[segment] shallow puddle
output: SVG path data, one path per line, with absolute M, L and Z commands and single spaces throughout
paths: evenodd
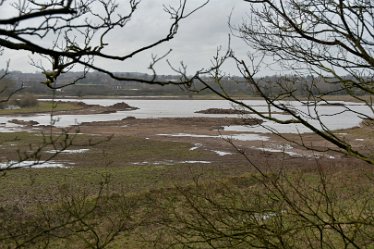
M 219 135 L 215 136 L 211 135 L 191 134 L 183 133 L 178 133 L 174 134 L 156 134 L 160 136 L 179 137 L 184 137 L 203 138 L 221 138 L 230 140 L 249 141 L 268 141 L 269 139 L 269 137 L 261 135 L 255 134 L 243 134 L 223 135 Z
M 50 150 L 45 152 L 48 153 L 52 154 L 56 153 L 59 153 L 74 154 L 84 153 L 89 151 L 89 149 L 77 149 L 73 150 L 73 149 L 68 150 L 69 149 L 61 151 L 57 150 Z
M 202 144 L 200 143 L 196 143 L 195 142 L 194 147 L 192 147 L 188 150 L 193 151 L 200 148 L 201 146 L 202 148 Z
M 149 165 L 167 165 L 184 164 L 208 164 L 213 163 L 209 161 L 197 160 L 191 160 L 181 161 L 167 160 L 163 160 L 161 161 L 155 161 L 151 162 L 147 161 L 139 162 L 134 162 L 130 164 L 135 165 L 144 166 Z
M 8 169 L 21 168 L 29 168 L 33 169 L 48 168 L 67 168 L 69 167 L 64 164 L 59 162 L 51 161 L 45 162 L 25 161 L 20 162 L 12 161 L 8 161 L 10 162 L 0 163 L 0 169 L 5 169 L 10 168 Z
M 230 152 L 222 151 L 214 150 L 210 150 L 220 156 L 232 155 L 232 153 Z

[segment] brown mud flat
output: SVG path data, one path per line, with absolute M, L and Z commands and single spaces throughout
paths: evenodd
M 245 132 L 228 131 L 224 130 L 224 126 L 239 125 L 250 126 L 261 125 L 263 120 L 255 118 L 218 118 L 204 117 L 182 118 L 139 119 L 129 116 L 117 121 L 104 121 L 83 123 L 75 128 L 84 134 L 94 134 L 98 136 L 105 136 L 124 137 L 128 136 L 155 141 L 163 141 L 181 143 L 189 143 L 192 148 L 199 143 L 198 150 L 211 151 L 222 151 L 230 153 L 224 156 L 212 152 L 205 160 L 215 161 L 222 165 L 230 165 L 244 159 L 237 159 L 239 151 L 245 151 L 258 161 L 266 159 L 277 165 L 286 160 L 291 160 L 295 167 L 307 165 L 306 162 L 318 160 L 330 165 L 347 164 L 347 156 L 341 153 L 337 153 L 338 148 L 314 134 L 285 134 L 279 135 L 270 133 L 260 134 Z M 370 124 L 363 123 L 360 127 L 335 132 L 340 136 L 348 141 L 358 150 L 373 154 L 374 138 L 361 135 L 370 132 Z M 107 113 L 125 110 L 133 110 L 138 109 L 122 102 L 108 107 L 97 105 L 88 105 L 82 102 L 75 102 L 83 108 L 76 110 L 55 112 L 55 114 L 73 114 L 77 115 Z M 258 136 L 261 138 L 244 140 L 236 139 L 236 135 L 243 136 Z M 44 132 L 50 132 L 50 126 L 39 126 L 39 129 L 48 129 Z M 307 145 L 310 149 L 306 149 L 302 144 Z M 27 122 L 27 126 L 33 126 Z M 58 132 L 58 127 L 54 130 Z
M 27 126 L 29 126 L 27 127 L 36 125 L 40 124 L 36 121 L 31 120 L 29 121 L 21 120 L 17 119 L 13 119 L 7 122 L 19 125 Z
M 158 140 L 177 141 L 190 141 L 191 144 L 203 142 L 209 144 L 213 147 L 222 147 L 222 143 L 228 145 L 228 141 L 216 137 L 223 135 L 228 136 L 234 134 L 247 134 L 242 132 L 229 132 L 224 130 L 224 126 L 239 125 L 261 125 L 263 120 L 255 118 L 212 118 L 208 117 L 178 118 L 142 119 L 137 119 L 134 117 L 129 116 L 117 121 L 106 121 L 86 123 L 82 123 L 79 127 L 80 131 L 84 133 L 103 135 L 119 135 L 145 137 Z M 240 146 L 252 150 L 256 150 L 256 148 L 264 148 L 270 151 L 261 151 L 263 153 L 284 156 L 284 153 L 275 153 L 270 150 L 279 150 L 286 145 L 293 144 L 289 152 L 293 152 L 307 156 L 308 158 L 319 157 L 324 154 L 337 154 L 328 149 L 336 149 L 333 145 L 313 134 L 304 134 L 301 136 L 297 134 L 285 134 L 280 136 L 275 134 L 258 134 L 270 138 L 266 141 L 259 140 L 247 141 L 234 140 L 230 141 Z M 79 109 L 58 111 L 53 113 L 57 115 L 75 115 L 98 114 L 111 113 L 119 111 L 126 111 L 139 109 L 122 102 L 110 106 L 90 105 L 83 102 L 71 102 L 80 107 Z M 348 130 L 349 135 L 344 137 L 344 139 L 349 139 L 354 147 L 365 147 L 365 151 L 371 152 L 370 148 L 373 138 L 365 139 L 365 143 L 361 141 L 362 138 L 352 135 L 350 131 L 356 128 Z M 251 112 L 243 110 L 215 108 L 205 109 L 195 113 L 216 114 L 251 114 Z M 35 127 L 36 123 L 31 121 L 13 120 L 12 122 L 18 124 Z M 315 153 L 298 145 L 304 143 L 310 147 L 321 151 L 326 150 L 326 153 L 322 152 Z M 185 133 L 185 136 L 169 136 L 167 135 L 161 136 L 157 134 L 172 134 Z M 361 133 L 370 130 L 360 127 Z M 230 150 L 234 146 L 230 145 L 224 147 Z M 188 134 L 197 135 L 201 137 L 188 136 Z M 65 101 L 57 101 L 56 104 L 63 103 Z M 329 157 L 337 159 L 335 155 Z M 50 129 L 50 126 L 43 127 Z M 217 136 L 213 138 L 207 136 Z M 44 129 L 40 125 L 39 128 Z
M 251 112 L 244 110 L 236 109 L 232 109 L 214 108 L 209 108 L 209 109 L 197 111 L 194 113 L 211 114 L 251 114 Z
M 313 189 L 320 191 L 319 179 L 321 172 L 321 182 L 330 184 L 328 190 L 334 187 L 337 192 L 336 199 L 344 202 L 337 207 L 351 207 L 365 199 L 370 200 L 372 191 L 373 167 L 361 161 L 331 150 L 338 149 L 314 134 L 282 134 L 283 138 L 275 134 L 257 134 L 242 132 L 225 131 L 223 127 L 231 125 L 259 125 L 262 120 L 234 118 L 182 118 L 138 119 L 131 116 L 121 120 L 115 121 L 84 123 L 77 127 L 72 127 L 70 132 L 77 136 L 68 150 L 86 150 L 81 153 L 59 153 L 52 161 L 67 163 L 68 168 L 54 169 L 23 169 L 10 171 L 2 176 L 0 198 L 0 217 L 2 221 L 4 234 L 25 234 L 38 224 L 46 224 L 50 230 L 52 222 L 65 221 L 63 215 L 67 213 L 76 214 L 77 210 L 91 210 L 93 202 L 100 192 L 105 194 L 103 201 L 104 205 L 98 207 L 93 216 L 85 216 L 89 224 L 94 224 L 93 231 L 112 231 L 108 221 L 112 222 L 126 217 L 125 221 L 140 224 L 135 230 L 119 234 L 116 238 L 113 248 L 150 248 L 149 244 L 129 244 L 157 231 L 165 232 L 159 225 L 169 221 L 169 214 L 173 215 L 175 210 L 190 215 L 191 207 L 180 201 L 187 195 L 180 196 L 181 190 L 192 194 L 198 182 L 202 188 L 201 196 L 238 196 L 234 201 L 255 202 L 254 207 L 259 206 L 258 199 L 252 198 L 260 194 L 257 187 L 264 184 L 256 182 L 259 170 L 277 180 L 284 175 L 296 187 L 301 186 L 306 191 Z M 16 156 L 19 147 L 27 152 L 30 148 L 29 144 L 38 144 L 51 130 L 61 135 L 61 129 L 39 127 L 39 131 L 3 135 L 0 146 L 0 159 L 5 160 L 13 160 L 12 155 Z M 352 144 L 353 149 L 373 154 L 374 145 L 373 122 L 366 121 L 359 127 L 333 132 L 337 136 Z M 47 237 L 51 248 L 83 248 L 82 244 L 74 238 L 62 242 L 56 239 L 63 236 Z M 237 134 L 267 137 L 265 140 L 243 141 L 232 139 L 228 136 Z M 303 144 L 319 150 L 320 152 L 307 150 L 296 143 Z M 113 138 L 90 147 L 91 144 L 110 136 Z M 40 156 L 50 156 L 51 147 L 44 150 Z M 313 200 L 319 205 L 321 199 L 314 198 L 308 208 L 315 204 Z M 307 197 L 314 197 L 317 192 L 305 192 Z M 359 193 L 358 197 L 348 201 L 355 191 Z M 229 188 L 235 190 L 227 195 L 222 191 Z M 62 232 L 70 232 L 70 227 L 63 227 Z M 234 202 L 233 206 L 228 203 L 229 207 L 236 207 L 241 202 Z M 361 212 L 361 209 L 353 207 L 353 211 Z M 149 223 L 150 217 L 158 222 Z M 5 240 L 2 244 L 15 242 Z M 86 226 L 78 229 L 86 231 Z M 177 210 L 170 204 L 176 204 Z M 38 226 L 36 232 L 41 234 Z M 41 129 L 45 133 L 40 136 Z M 103 192 L 101 187 L 106 184 Z
M 129 105 L 124 102 L 117 103 L 113 105 L 109 106 L 94 105 L 90 105 L 83 102 L 70 102 L 72 103 L 81 106 L 81 109 L 75 110 L 58 111 L 53 114 L 60 115 L 75 115 L 96 114 L 104 114 L 113 113 L 119 111 L 127 111 L 139 109 L 137 107 L 133 107 Z M 60 103 L 64 103 L 64 101 L 57 101 L 56 104 Z
M 194 113 L 209 114 L 233 114 L 240 115 L 257 114 L 255 113 L 250 111 L 238 109 L 234 109 L 216 108 L 210 108 L 208 109 L 197 111 Z M 272 112 L 272 114 L 286 114 L 286 112 L 282 112 L 281 111 L 277 112 Z M 259 113 L 267 115 L 270 113 L 268 112 L 259 112 Z
M 31 110 L 27 110 L 27 112 L 22 112 L 22 109 L 15 109 L 15 113 L 9 112 L 11 113 L 0 114 L 6 116 L 17 116 L 21 117 L 24 116 L 28 116 L 37 114 L 52 113 L 55 115 L 75 115 L 98 114 L 102 114 L 113 113 L 119 111 L 129 111 L 138 109 L 137 107 L 133 107 L 124 102 L 117 103 L 110 106 L 93 105 L 87 104 L 83 102 L 73 102 L 59 101 L 50 102 L 50 107 L 46 109 L 45 108 L 40 110 L 36 108 Z M 59 104 L 71 104 L 67 107 L 59 108 Z M 31 124 L 23 124 L 26 125 L 34 125 L 30 123 Z M 17 124 L 24 125 L 18 122 Z
M 127 191 L 138 191 L 176 184 L 183 184 L 196 175 L 203 176 L 210 179 L 220 179 L 226 177 L 238 177 L 251 173 L 256 173 L 256 167 L 267 171 L 294 170 L 305 172 L 312 171 L 320 167 L 338 172 L 342 170 L 353 170 L 361 168 L 373 169 L 362 161 L 331 150 L 337 148 L 314 134 L 305 134 L 301 137 L 297 134 L 283 134 L 284 138 L 280 137 L 275 134 L 261 134 L 230 132 L 221 129 L 222 126 L 237 124 L 242 121 L 238 118 L 179 118 L 141 119 L 128 118 L 118 121 L 96 122 L 83 124 L 76 128 L 79 135 L 68 150 L 87 150 L 81 153 L 61 153 L 52 159 L 57 162 L 67 163 L 68 168 L 60 169 L 20 170 L 20 174 L 25 174 L 25 181 L 29 180 L 28 175 L 41 174 L 40 183 L 29 189 L 33 193 L 23 192 L 24 188 L 19 187 L 19 195 L 23 196 L 18 204 L 27 206 L 27 202 L 33 202 L 32 196 L 37 193 L 44 184 L 55 184 L 52 179 L 59 177 L 61 182 L 65 181 L 64 175 L 79 179 L 73 184 L 78 184 L 82 181 L 81 187 L 90 193 L 96 190 L 92 187 L 94 179 L 99 179 L 101 173 L 109 172 L 114 178 L 114 183 L 122 187 Z M 370 126 L 363 126 L 337 132 L 337 135 L 350 142 L 353 149 L 373 154 L 374 134 L 369 135 Z M 16 134 L 17 138 L 4 140 L 3 145 L 0 149 L 3 159 L 12 160 L 13 156 L 17 159 L 16 148 L 21 148 L 22 142 L 18 137 L 31 137 L 32 141 L 27 140 L 23 143 L 23 147 L 28 150 L 31 143 L 42 139 L 35 130 L 35 135 L 30 133 Z M 266 137 L 266 140 L 245 141 L 230 139 L 230 135 L 244 134 Z M 51 192 L 45 193 L 46 202 L 52 202 L 58 197 L 57 188 L 45 187 L 52 192 L 54 197 L 50 197 Z M 11 205 L 14 201 L 5 194 L 0 200 Z M 296 144 L 301 142 L 321 152 L 307 150 L 301 146 Z M 9 194 L 15 191 L 13 186 L 18 180 L 12 180 L 9 184 Z M 62 130 L 54 127 L 53 131 L 58 135 Z M 41 127 L 46 135 L 52 130 Z M 105 142 L 89 146 L 97 140 Z M 42 156 L 52 155 L 45 152 Z M 74 126 L 69 132 L 74 133 Z M 257 121 L 253 119 L 253 124 L 256 125 Z M 107 136 L 110 140 L 104 141 Z
M 79 127 L 80 132 L 89 134 L 123 136 L 132 136 L 151 140 L 162 141 L 168 141 L 180 143 L 190 143 L 192 148 L 198 143 L 200 147 L 196 149 L 225 151 L 234 154 L 232 155 L 220 156 L 216 154 L 212 154 L 207 160 L 219 161 L 221 165 L 224 164 L 232 165 L 233 161 L 237 162 L 238 155 L 239 151 L 244 151 L 257 161 L 266 160 L 270 161 L 274 164 L 284 164 L 284 161 L 291 161 L 294 167 L 303 167 L 309 164 L 314 165 L 317 159 L 324 164 L 329 165 L 347 165 L 356 160 L 337 152 L 337 147 L 314 134 L 284 134 L 281 136 L 272 133 L 260 134 L 241 132 L 225 131 L 222 127 L 233 125 L 259 125 L 263 121 L 256 119 L 226 118 L 171 118 L 149 119 L 123 118 L 123 120 L 86 123 L 81 124 Z M 360 134 L 364 134 L 371 128 L 363 124 L 363 126 L 337 132 L 339 136 L 351 143 L 355 149 L 363 151 L 366 153 L 372 153 L 374 137 L 365 139 L 363 142 Z M 237 134 L 245 136 L 259 136 L 266 139 L 244 141 L 234 139 Z M 306 145 L 312 149 L 305 149 L 301 144 Z M 233 135 L 233 140 L 229 138 Z
M 126 124 L 136 124 L 140 125 L 145 124 L 149 124 L 153 126 L 157 124 L 161 126 L 170 126 L 174 125 L 183 126 L 191 126 L 204 128 L 209 127 L 211 129 L 215 127 L 235 125 L 249 125 L 247 126 L 259 125 L 263 123 L 263 120 L 255 118 L 212 118 L 206 117 L 178 118 L 166 118 L 144 119 L 137 119 L 134 117 L 129 116 L 117 121 L 102 121 L 83 123 L 79 126 L 120 126 Z

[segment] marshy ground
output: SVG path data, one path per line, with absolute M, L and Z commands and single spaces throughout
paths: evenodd
M 333 187 L 338 185 L 337 195 L 343 197 L 337 200 L 337 207 L 351 205 L 350 195 L 359 201 L 368 201 L 367 194 L 374 190 L 370 180 L 374 173 L 373 168 L 363 162 L 333 151 L 319 152 L 304 149 L 290 141 L 300 141 L 301 137 L 296 134 L 283 134 L 287 140 L 274 134 L 261 134 L 261 139 L 234 140 L 229 137 L 239 133 L 223 131 L 221 127 L 231 125 L 242 124 L 243 120 L 238 118 L 180 118 L 142 119 L 129 118 L 119 121 L 97 122 L 84 124 L 64 131 L 44 127 L 28 132 L 0 133 L 0 161 L 17 160 L 41 147 L 35 158 L 43 160 L 53 155 L 52 161 L 65 165 L 60 168 L 26 168 L 4 171 L 0 179 L 0 208 L 1 230 L 0 239 L 3 243 L 0 248 L 21 246 L 28 247 L 47 245 L 53 248 L 91 248 L 90 244 L 101 243 L 109 248 L 150 248 L 174 243 L 172 236 L 156 237 L 158 231 L 169 233 L 164 224 L 171 217 L 165 217 L 176 212 L 188 213 L 192 208 L 183 196 L 187 193 L 199 191 L 198 183 L 204 186 L 201 190 L 211 197 L 223 191 L 222 185 L 244 194 L 262 193 L 261 181 L 256 183 L 259 173 L 257 167 L 267 174 L 277 174 L 282 171 L 290 179 L 305 177 L 306 185 L 318 185 L 321 169 L 327 175 Z M 374 137 L 369 124 L 359 127 L 338 131 L 338 135 L 351 142 L 354 147 L 373 155 Z M 305 134 L 301 136 L 303 142 L 317 149 L 334 147 L 313 134 Z M 66 150 L 54 156 L 53 152 L 65 146 L 66 134 L 68 134 L 69 145 Z M 56 139 L 55 147 L 48 145 L 48 139 Z M 246 120 L 246 125 L 257 124 L 256 120 Z M 56 229 L 56 234 L 50 233 L 47 227 Z M 360 207 L 352 207 L 352 212 L 359 212 Z M 60 229 L 61 224 L 65 224 L 66 228 Z M 169 203 L 170 211 L 165 205 Z

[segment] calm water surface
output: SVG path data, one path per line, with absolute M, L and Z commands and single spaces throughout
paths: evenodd
M 61 101 L 82 101 L 88 104 L 94 104 L 106 106 L 121 102 L 125 102 L 132 106 L 140 108 L 132 111 L 120 111 L 115 113 L 105 114 L 75 115 L 59 115 L 52 117 L 48 114 L 42 114 L 27 116 L 6 116 L 0 117 L 0 131 L 8 131 L 12 129 L 17 129 L 16 125 L 7 122 L 12 119 L 33 120 L 38 122 L 42 125 L 49 125 L 52 121 L 56 127 L 65 127 L 78 124 L 85 122 L 119 120 L 131 116 L 138 118 L 165 118 L 188 117 L 234 117 L 238 115 L 221 115 L 199 114 L 194 112 L 210 108 L 231 108 L 235 107 L 230 102 L 223 100 L 144 100 L 104 99 L 65 99 Z M 349 112 L 344 106 L 319 106 L 316 111 L 313 107 L 309 107 L 297 102 L 287 102 L 286 104 L 293 107 L 298 114 L 304 116 L 309 113 L 313 118 L 318 113 L 323 123 L 330 129 L 334 130 L 354 127 L 359 125 L 362 119 L 356 112 L 363 113 L 372 117 L 374 116 L 370 109 L 366 106 L 355 103 L 344 103 L 354 112 Z M 261 126 L 246 127 L 244 126 L 235 126 L 225 127 L 225 130 L 236 131 L 262 133 L 267 133 L 274 129 L 281 133 L 310 132 L 308 129 L 300 125 L 282 125 L 267 121 Z M 254 107 L 262 113 L 267 111 L 267 106 L 265 102 L 260 100 L 252 100 L 244 102 Z M 310 117 L 308 121 L 314 125 L 318 125 L 319 121 Z M 289 117 L 275 113 L 274 117 L 285 119 Z M 338 115 L 332 115 L 338 113 Z

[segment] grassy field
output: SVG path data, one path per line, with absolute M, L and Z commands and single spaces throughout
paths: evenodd
M 180 120 L 133 120 L 93 124 L 85 126 L 82 135 L 79 129 L 59 130 L 54 129 L 28 132 L 0 133 L 0 163 L 16 161 L 39 162 L 47 161 L 65 166 L 61 168 L 39 168 L 1 169 L 0 176 L 0 248 L 103 248 L 278 248 L 374 248 L 374 168 L 362 162 L 341 155 L 332 160 L 322 154 L 319 159 L 311 160 L 307 157 L 289 157 L 282 153 L 267 153 L 250 149 L 253 144 L 246 146 L 247 159 L 239 153 L 219 157 L 213 149 L 234 152 L 217 141 L 211 141 L 198 149 L 190 149 L 203 141 L 186 138 L 172 138 L 156 135 L 167 132 L 176 133 L 190 129 L 190 133 L 213 134 L 213 127 L 228 125 L 225 120 L 218 124 L 204 120 Z M 371 123 L 365 126 L 335 132 L 355 148 L 373 156 L 374 140 Z M 54 103 L 41 101 L 38 106 L 13 110 L 0 110 L 0 115 L 7 115 L 79 110 L 84 107 L 76 103 Z M 330 96 L 329 100 L 354 101 L 346 96 Z M 320 142 L 321 149 L 327 144 L 307 134 L 309 141 Z M 194 96 L 193 98 L 215 99 L 213 96 Z
M 149 211 L 155 209 L 154 202 L 149 202 L 149 198 L 160 191 L 172 191 L 170 196 L 175 195 L 175 186 L 185 186 L 191 184 L 195 176 L 201 175 L 203 179 L 215 179 L 218 175 L 222 176 L 232 174 L 228 169 L 222 171 L 219 166 L 206 166 L 198 163 L 188 164 L 183 162 L 190 160 L 198 161 L 206 158 L 208 152 L 200 151 L 189 151 L 190 143 L 151 141 L 134 137 L 114 137 L 109 141 L 93 146 L 89 146 L 106 138 L 84 135 L 78 135 L 73 141 L 70 150 L 88 148 L 89 152 L 72 154 L 62 153 L 52 160 L 66 163 L 68 168 L 21 169 L 4 171 L 0 181 L 1 223 L 3 232 L 0 236 L 1 245 L 13 247 L 17 244 L 25 243 L 26 247 L 33 247 L 33 242 L 41 245 L 45 242 L 46 236 L 38 236 L 46 226 L 57 226 L 81 215 L 85 216 L 85 222 L 95 223 L 95 228 L 99 230 L 104 229 L 101 239 L 105 240 L 106 235 L 116 228 L 120 229 L 121 233 L 113 245 L 125 243 L 130 244 L 132 248 L 141 247 L 148 243 L 138 242 L 138 233 L 131 229 L 131 234 L 126 234 L 126 229 L 118 224 L 111 226 L 106 230 L 100 224 L 96 224 L 99 220 L 105 220 L 109 217 L 121 219 L 124 214 L 127 222 L 136 222 L 136 230 L 143 225 L 138 224 L 143 222 L 144 217 L 149 215 Z M 2 160 L 18 160 L 19 152 L 27 151 L 31 155 L 31 148 L 43 147 L 42 151 L 35 157 L 42 160 L 48 157 L 51 146 L 44 147 L 45 139 L 52 139 L 59 145 L 62 141 L 59 136 L 43 137 L 39 134 L 22 132 L 18 133 L 0 133 Z M 82 248 L 89 247 L 82 238 L 66 235 L 67 239 L 48 238 L 51 248 Z M 92 214 L 90 209 L 95 201 L 105 197 L 105 203 L 99 203 L 107 206 L 106 212 L 98 214 L 96 208 Z M 36 237 L 30 245 L 27 241 L 31 236 L 17 236 L 13 238 L 7 233 L 17 234 L 22 232 L 25 228 L 30 229 L 29 234 Z M 49 221 L 54 224 L 43 224 L 46 213 Z M 91 232 L 85 232 L 83 236 L 89 236 L 91 241 Z M 43 222 L 37 229 L 33 226 L 39 222 Z M 118 198 L 124 206 L 117 206 Z M 60 220 L 61 212 L 65 214 L 61 215 L 68 220 Z M 139 220 L 134 219 L 138 211 Z M 78 208 L 73 205 L 78 205 L 80 210 L 69 210 Z M 74 224 L 79 227 L 84 224 Z M 68 229 L 78 229 L 73 226 Z M 105 193 L 101 192 L 105 186 Z M 62 233 L 67 231 L 58 231 Z
M 0 115 L 9 115 L 26 114 L 41 113 L 45 113 L 53 111 L 66 111 L 77 110 L 82 109 L 82 106 L 76 103 L 72 102 L 58 102 L 44 101 L 40 101 L 39 100 L 38 105 L 31 107 L 27 107 L 16 109 L 0 109 Z
M 374 174 L 373 168 L 361 164 L 337 167 L 316 162 L 315 166 L 297 169 L 275 170 L 264 168 L 263 175 L 239 155 L 232 156 L 238 160 L 213 160 L 213 152 L 205 150 L 190 150 L 192 144 L 186 141 L 173 142 L 118 135 L 108 140 L 104 136 L 71 133 L 68 137 L 66 133 L 52 135 L 36 133 L 0 133 L 0 153 L 2 161 L 15 160 L 24 152 L 32 158 L 43 159 L 48 158 L 52 149 L 65 148 L 64 143 L 68 141 L 69 147 L 51 160 L 64 163 L 66 168 L 21 169 L 4 171 L 0 182 L 0 248 L 167 248 L 184 248 L 188 246 L 194 248 L 249 248 L 254 247 L 281 248 L 300 248 L 319 247 L 320 237 L 328 248 L 356 247 L 369 248 L 373 243 L 374 210 L 372 181 Z M 81 149 L 89 149 L 80 153 L 71 152 Z M 211 164 L 198 163 L 210 159 Z M 34 155 L 31 151 L 43 148 Z M 48 144 L 53 140 L 55 148 Z M 353 128 L 352 133 L 359 133 Z

